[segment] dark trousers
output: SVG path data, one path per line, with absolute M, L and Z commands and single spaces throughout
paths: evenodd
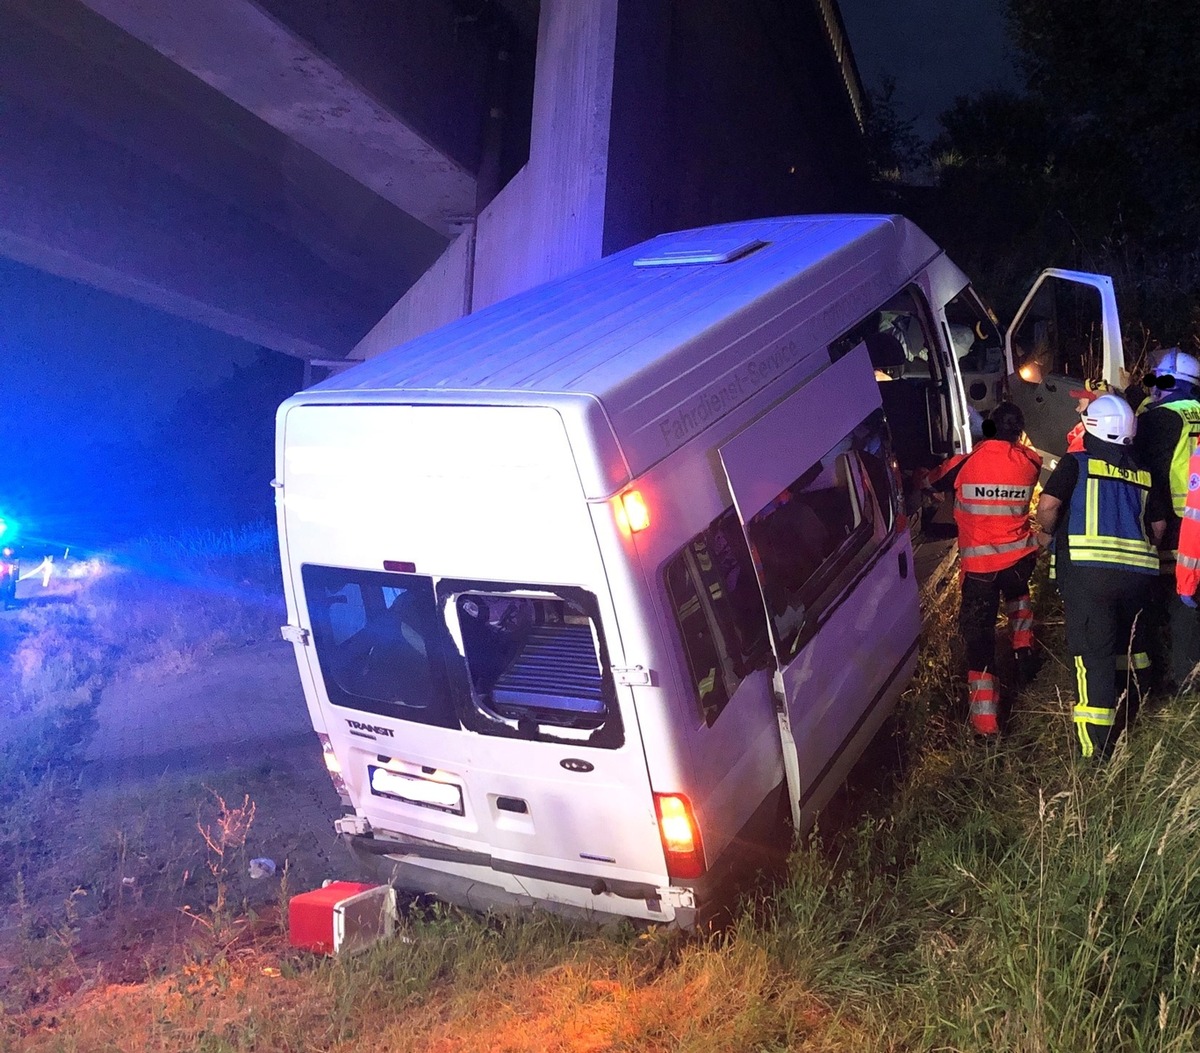
M 1035 550 L 1023 557 L 1012 566 L 999 571 L 984 574 L 969 572 L 963 574 L 959 627 L 965 646 L 968 668 L 973 671 L 995 671 L 995 644 L 996 622 L 1001 598 L 1007 601 L 1017 600 L 1029 594 L 1029 581 L 1036 564 L 1037 554 Z
M 1066 622 L 1067 648 L 1075 667 L 1077 695 L 1073 715 L 1083 757 L 1108 756 L 1122 730 L 1136 715 L 1139 685 L 1138 674 L 1150 665 L 1143 640 L 1145 612 L 1151 601 L 1158 578 L 1128 570 L 1073 567 L 1061 584 Z

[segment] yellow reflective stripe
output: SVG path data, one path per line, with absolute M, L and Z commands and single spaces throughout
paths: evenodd
M 1076 723 L 1110 727 L 1115 725 L 1115 709 L 1104 709 L 1076 706 L 1073 710 L 1073 716 Z
M 1099 532 L 1098 526 L 1099 522 L 1099 482 L 1095 479 L 1089 479 L 1086 484 L 1085 493 L 1085 533 L 1089 536 L 1096 536 Z
M 1124 538 L 1107 535 L 1081 534 L 1068 535 L 1068 542 L 1073 552 L 1076 546 L 1087 547 L 1100 547 L 1137 553 L 1151 553 L 1155 551 L 1146 539 Z
M 1137 652 L 1132 655 L 1132 665 L 1135 670 L 1143 670 L 1149 668 L 1150 664 L 1150 659 L 1148 654 L 1144 652 Z M 1126 671 L 1130 668 L 1130 660 L 1128 655 L 1120 655 L 1116 657 L 1116 668 L 1119 672 Z
M 1071 554 L 1073 561 L 1081 563 L 1089 562 L 1128 567 L 1157 573 L 1160 567 L 1153 556 L 1137 556 L 1127 553 L 1113 552 L 1098 550 L 1073 550 Z
M 1131 566 L 1157 571 L 1161 568 L 1157 557 L 1153 552 L 1138 551 L 1100 545 L 1082 545 L 1071 548 L 1071 557 L 1074 562 L 1097 560 L 1108 562 L 1126 562 Z
M 1077 710 L 1086 706 L 1088 699 L 1086 675 L 1086 670 L 1081 656 L 1074 656 L 1078 699 Z M 1087 732 L 1084 722 L 1075 719 L 1075 726 L 1083 757 L 1088 758 L 1093 755 L 1094 748 L 1090 737 Z
M 1112 465 L 1105 461 L 1097 459 L 1090 459 L 1088 473 L 1090 477 L 1098 479 L 1100 478 L 1117 479 L 1148 489 L 1151 484 L 1150 472 L 1140 469 L 1129 469 Z

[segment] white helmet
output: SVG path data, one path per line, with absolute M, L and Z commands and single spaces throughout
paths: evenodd
M 1169 348 L 1162 356 L 1156 368 L 1156 374 L 1160 376 L 1170 375 L 1196 386 L 1200 386 L 1200 362 L 1192 355 L 1175 348 Z
M 1136 420 L 1133 410 L 1125 399 L 1117 395 L 1107 394 L 1099 397 L 1092 401 L 1082 415 L 1083 424 L 1086 432 L 1102 440 L 1122 445 L 1131 445 L 1136 429 Z

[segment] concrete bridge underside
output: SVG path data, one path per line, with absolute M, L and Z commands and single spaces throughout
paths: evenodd
M 763 214 L 861 207 L 866 189 L 857 122 L 857 80 L 830 0 L 393 0 L 0 0 L 0 255 L 156 306 L 266 347 L 314 360 L 357 359 L 662 230 Z

